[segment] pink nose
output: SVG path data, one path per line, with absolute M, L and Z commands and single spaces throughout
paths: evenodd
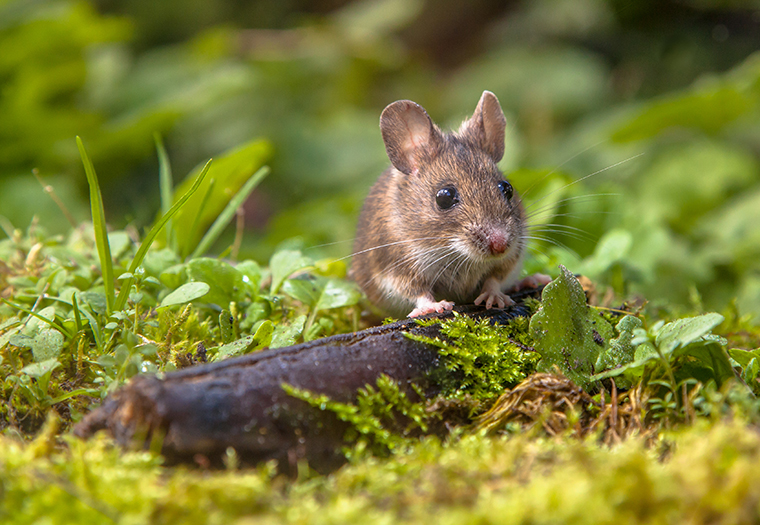
M 491 232 L 488 236 L 488 247 L 491 253 L 495 255 L 504 253 L 507 248 L 507 241 L 506 237 L 503 233 L 499 232 Z

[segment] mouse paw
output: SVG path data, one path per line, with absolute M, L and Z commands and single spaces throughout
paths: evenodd
M 475 299 L 474 303 L 478 305 L 485 302 L 485 307 L 489 309 L 496 305 L 499 308 L 504 308 L 515 304 L 514 300 L 508 295 L 501 291 L 501 283 L 494 278 L 490 278 L 485 281 L 480 295 Z
M 526 277 L 520 281 L 515 285 L 513 289 L 517 291 L 528 288 L 536 288 L 540 286 L 549 284 L 553 280 L 549 275 L 538 273 L 531 275 Z
M 407 316 L 411 318 L 432 313 L 442 313 L 453 308 L 454 303 L 449 301 L 435 301 L 432 295 L 425 295 L 418 298 L 414 310 Z
M 500 308 L 504 308 L 515 304 L 515 302 L 510 296 L 500 291 L 489 290 L 482 292 L 475 300 L 474 302 L 477 306 L 485 301 L 485 308 L 490 309 L 494 306 Z

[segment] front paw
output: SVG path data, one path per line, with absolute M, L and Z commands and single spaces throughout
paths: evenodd
M 412 318 L 432 313 L 442 313 L 448 310 L 452 310 L 454 303 L 449 301 L 442 300 L 437 302 L 430 296 L 422 296 L 416 302 L 416 306 L 407 317 Z
M 509 296 L 498 290 L 484 290 L 475 300 L 474 302 L 477 306 L 485 301 L 485 308 L 490 309 L 495 305 L 499 308 L 504 308 L 515 304 L 515 301 Z

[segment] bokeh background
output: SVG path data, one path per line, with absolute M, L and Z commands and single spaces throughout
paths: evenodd
M 33 224 L 63 235 L 72 227 L 32 174 L 35 168 L 79 222 L 89 219 L 87 187 L 74 136 L 81 136 L 98 171 L 110 224 L 117 228 L 150 226 L 160 206 L 154 132 L 163 136 L 177 183 L 206 159 L 260 139 L 258 154 L 273 170 L 245 206 L 246 234 L 241 255 L 265 262 L 276 247 L 286 242 L 332 258 L 346 256 L 363 196 L 388 163 L 376 123 L 386 104 L 403 97 L 421 103 L 438 123 L 452 128 L 471 113 L 484 88 L 498 95 L 509 121 L 506 154 L 501 166 L 538 212 L 533 221 L 556 225 L 538 228 L 529 270 L 552 269 L 560 262 L 611 287 L 619 297 L 641 294 L 654 303 L 685 309 L 737 309 L 742 314 L 760 315 L 760 27 L 760 2 L 689 0 L 539 0 L 535 1 L 455 0 L 0 0 L 0 226 L 5 236 Z

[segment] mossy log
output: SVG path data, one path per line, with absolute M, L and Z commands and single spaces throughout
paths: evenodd
M 436 395 L 437 387 L 428 375 L 441 365 L 436 348 L 404 336 L 405 332 L 434 337 L 439 335 L 439 324 L 422 327 L 412 319 L 292 346 L 261 351 L 216 363 L 201 365 L 166 374 L 138 376 L 109 397 L 74 428 L 75 435 L 85 439 L 104 429 L 122 446 L 159 443 L 167 463 L 188 462 L 217 465 L 231 446 L 241 462 L 249 465 L 275 458 L 286 470 L 294 467 L 304 457 L 313 468 L 323 471 L 332 469 L 344 460 L 340 450 L 347 427 L 334 413 L 315 408 L 286 394 L 280 386 L 284 383 L 344 402 L 355 401 L 358 389 L 374 384 L 383 373 L 396 381 L 402 391 L 414 395 L 411 385 L 414 381 L 428 397 Z M 474 306 L 457 307 L 458 313 L 505 322 L 514 317 L 530 314 L 521 299 L 532 293 L 526 292 L 516 296 L 518 303 L 505 310 L 488 310 Z M 448 312 L 437 317 L 442 320 L 453 315 Z

